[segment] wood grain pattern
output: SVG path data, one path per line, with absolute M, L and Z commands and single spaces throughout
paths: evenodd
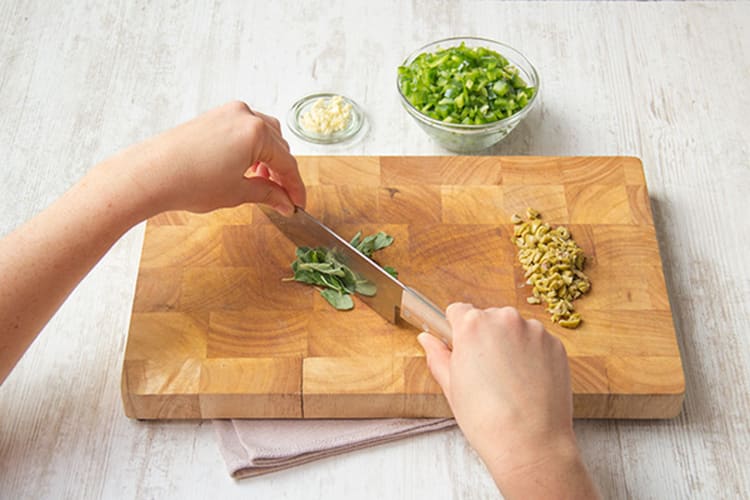
M 639 161 L 628 157 L 523 158 L 491 157 L 299 157 L 300 170 L 309 178 L 319 175 L 326 182 L 309 186 L 309 208 L 347 238 L 360 229 L 369 232 L 384 230 L 395 236 L 395 244 L 378 255 L 379 261 L 399 267 L 402 281 L 420 290 L 443 308 L 453 301 L 467 301 L 481 307 L 515 304 L 529 317 L 538 318 L 563 341 L 571 359 L 576 416 L 591 418 L 665 418 L 679 413 L 685 387 L 654 228 L 646 210 L 638 208 L 635 216 L 627 188 L 635 187 L 648 199 Z M 203 215 L 200 224 L 190 224 L 190 216 L 166 214 L 147 227 L 124 371 L 126 409 L 131 417 L 150 418 L 207 417 L 288 418 L 429 417 L 450 415 L 447 404 L 428 376 L 415 331 L 407 325 L 391 325 L 363 305 L 345 313 L 333 311 L 311 287 L 282 281 L 288 275 L 295 248 L 256 210 L 245 224 L 231 212 L 218 213 L 214 224 Z M 528 294 L 511 239 L 510 215 L 535 206 L 547 221 L 565 223 L 588 256 L 593 289 L 577 306 L 584 316 L 584 326 L 571 332 L 551 323 L 541 307 L 526 304 Z M 162 360 L 163 373 L 154 374 Z

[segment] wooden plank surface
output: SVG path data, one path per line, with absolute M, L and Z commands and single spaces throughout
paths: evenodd
M 135 2 L 99 1 L 64 3 L 10 0 L 0 3 L 0 234 L 5 234 L 50 203 L 96 162 L 118 150 L 227 100 L 241 98 L 262 111 L 281 117 L 301 93 L 335 90 L 355 98 L 366 110 L 370 131 L 359 143 L 328 149 L 304 143 L 284 130 L 295 154 L 424 155 L 446 154 L 404 114 L 394 90 L 394 68 L 410 50 L 443 37 L 469 33 L 502 40 L 526 53 L 540 70 L 543 87 L 539 107 L 489 155 L 634 155 L 643 159 L 688 391 L 681 416 L 665 422 L 576 420 L 575 429 L 584 457 L 606 498 L 750 498 L 750 408 L 747 395 L 750 384 L 750 266 L 746 254 L 750 143 L 750 95 L 745 91 L 750 55 L 746 28 L 750 14 L 747 2 L 441 2 L 304 2 Z M 123 415 L 119 380 L 144 232 L 142 225 L 124 237 L 68 300 L 0 389 L 0 495 L 4 498 L 295 498 L 306 499 L 455 498 L 496 499 L 496 487 L 458 430 L 411 439 L 318 462 L 248 481 L 231 481 L 218 451 L 211 425 L 197 421 L 135 423 Z
M 368 234 L 383 230 L 394 236 L 395 244 L 376 255 L 380 262 L 397 267 L 403 282 L 420 290 L 443 308 L 453 301 L 466 301 L 481 307 L 512 305 L 541 322 L 563 342 L 570 357 L 575 416 L 590 418 L 670 418 L 680 411 L 684 393 L 684 379 L 641 162 L 633 157 L 298 157 L 308 190 L 308 211 L 348 239 L 361 230 Z M 123 371 L 123 400 L 127 416 L 143 419 L 208 418 L 301 418 L 430 417 L 452 416 L 429 371 L 412 326 L 390 324 L 357 300 L 354 311 L 336 312 L 309 286 L 281 281 L 288 276 L 296 247 L 257 209 L 242 208 L 205 215 L 166 212 L 148 221 Z M 524 212 L 528 206 L 541 211 L 544 221 L 566 225 L 585 252 L 593 290 L 575 303 L 585 322 L 573 331 L 552 323 L 542 306 L 527 303 L 529 294 L 512 239 L 511 215 Z

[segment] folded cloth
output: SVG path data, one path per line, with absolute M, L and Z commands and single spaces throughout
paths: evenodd
M 327 457 L 453 426 L 456 420 L 450 419 L 369 419 L 365 420 L 214 420 L 220 450 L 226 462 L 230 475 L 236 479 L 256 476 L 296 466 L 305 463 Z

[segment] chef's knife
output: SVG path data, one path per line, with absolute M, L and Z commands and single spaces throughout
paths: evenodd
M 358 251 L 346 240 L 298 206 L 291 217 L 285 217 L 270 208 L 263 207 L 263 211 L 280 231 L 298 247 L 324 247 L 332 250 L 340 261 L 360 277 L 369 281 L 375 285 L 376 291 L 373 296 L 358 295 L 360 299 L 391 323 L 395 323 L 399 317 L 420 329 L 441 338 L 448 346 L 452 345 L 451 328 L 440 308 L 415 290 L 405 285 L 381 268 L 378 264 Z

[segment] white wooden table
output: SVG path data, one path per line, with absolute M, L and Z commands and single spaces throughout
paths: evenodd
M 542 74 L 542 105 L 491 154 L 584 155 L 625 153 L 643 158 L 686 375 L 687 393 L 683 414 L 672 422 L 577 421 L 579 441 L 596 481 L 609 498 L 750 498 L 750 200 L 750 5 L 746 3 L 638 3 L 352 2 L 347 1 L 273 2 L 59 2 L 3 0 L 0 5 L 0 234 L 5 234 L 50 203 L 95 163 L 115 151 L 234 97 L 281 117 L 298 96 L 327 89 L 351 96 L 367 110 L 370 133 L 353 147 L 324 149 L 300 142 L 286 132 L 295 154 L 444 154 L 401 110 L 395 90 L 395 68 L 406 54 L 430 40 L 469 33 L 506 41 L 528 55 Z M 135 422 L 124 417 L 120 399 L 120 370 L 143 232 L 142 225 L 125 236 L 72 295 L 0 389 L 0 498 L 497 498 L 492 480 L 458 431 L 444 432 L 333 458 L 256 479 L 236 482 L 228 477 L 209 422 Z

